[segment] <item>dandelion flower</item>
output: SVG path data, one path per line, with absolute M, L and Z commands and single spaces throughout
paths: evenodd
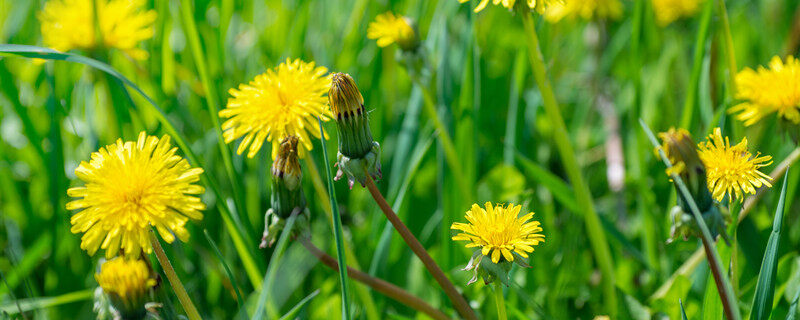
M 590 20 L 595 18 L 600 19 L 617 19 L 622 15 L 623 9 L 622 3 L 618 0 L 566 0 L 562 3 L 558 2 L 553 3 L 545 13 L 546 20 L 554 23 L 559 21 L 566 17 L 579 17 L 586 20 Z
M 507 261 L 514 261 L 514 253 L 526 259 L 529 253 L 534 251 L 534 247 L 545 240 L 545 236 L 540 233 L 542 229 L 539 221 L 530 221 L 535 213 L 531 212 L 519 218 L 521 206 L 509 204 L 505 207 L 501 205 L 494 206 L 489 202 L 485 202 L 485 209 L 475 204 L 466 213 L 466 218 L 469 223 L 453 223 L 450 229 L 463 231 L 451 238 L 456 241 L 468 241 L 466 248 L 480 248 L 482 255 L 491 257 L 492 262 L 498 263 L 502 257 Z
M 44 44 L 58 51 L 67 51 L 73 49 L 94 49 L 102 47 L 120 49 L 136 59 L 144 59 L 148 56 L 147 52 L 136 47 L 138 43 L 152 37 L 154 33 L 152 27 L 157 15 L 154 10 L 144 10 L 146 1 L 142 0 L 49 0 L 39 15 Z M 101 40 L 96 39 L 99 33 Z M 95 20 L 99 25 L 99 29 L 95 24 Z
M 225 141 L 229 143 L 244 136 L 237 149 L 238 155 L 248 150 L 247 157 L 252 158 L 261 148 L 265 140 L 272 144 L 271 154 L 273 159 L 276 157 L 280 143 L 287 136 L 297 136 L 301 144 L 299 152 L 301 158 L 306 150 L 312 150 L 312 142 L 309 136 L 309 131 L 313 137 L 320 138 L 317 121 L 317 117 L 327 122 L 331 116 L 325 95 L 330 85 L 330 78 L 325 67 L 315 66 L 314 62 L 305 62 L 299 59 L 292 61 L 288 59 L 277 67 L 257 76 L 248 84 L 241 84 L 238 89 L 232 89 L 228 92 L 232 95 L 225 109 L 219 112 L 220 116 L 229 119 L 222 124 Z
M 549 6 L 562 0 L 524 0 L 529 8 L 537 10 L 537 12 L 542 13 L 549 8 Z M 513 9 L 516 2 L 516 0 L 491 0 L 494 5 L 501 5 L 509 10 Z M 475 13 L 482 11 L 488 4 L 490 0 L 481 0 L 477 7 L 474 10 Z M 459 0 L 460 3 L 464 3 L 470 0 Z
M 412 25 L 412 21 L 408 18 L 403 16 L 395 16 L 392 12 L 387 12 L 376 17 L 374 22 L 370 22 L 367 32 L 368 39 L 376 39 L 379 47 L 386 47 L 396 42 L 403 50 L 414 50 L 418 45 L 416 33 Z
M 123 142 L 120 138 L 115 144 L 109 145 L 92 154 L 89 162 L 82 162 L 75 170 L 76 176 L 86 184 L 81 187 L 70 188 L 67 192 L 70 197 L 80 198 L 67 203 L 66 208 L 70 210 L 83 209 L 71 217 L 72 233 L 83 233 L 81 247 L 91 255 L 101 248 L 105 250 L 105 256 L 110 259 L 121 250 L 128 257 L 137 257 L 143 251 L 147 253 L 152 252 L 148 233 L 153 226 L 167 243 L 172 243 L 176 237 L 185 242 L 190 237 L 185 225 L 188 219 L 200 220 L 205 206 L 196 195 L 204 193 L 204 187 L 192 184 L 198 181 L 203 169 L 191 167 L 187 161 L 176 154 L 177 148 L 171 146 L 169 136 L 159 138 L 141 132 L 136 141 Z
M 800 61 L 791 56 L 787 57 L 785 63 L 777 56 L 770 61 L 769 68 L 759 67 L 757 71 L 747 68 L 737 74 L 736 79 L 737 92 L 736 98 L 744 101 L 730 109 L 731 112 L 739 112 L 737 119 L 743 121 L 746 126 L 752 125 L 764 117 L 775 112 L 783 119 L 796 125 L 800 123 Z
M 144 306 L 148 291 L 156 285 L 156 280 L 151 277 L 150 270 L 145 262 L 141 260 L 128 260 L 121 258 L 116 258 L 105 262 L 101 265 L 100 272 L 95 274 L 95 278 L 105 294 L 109 297 L 113 305 L 120 311 L 126 315 L 131 316 L 126 318 L 140 318 L 146 311 Z
M 659 25 L 665 26 L 683 17 L 691 17 L 697 13 L 703 0 L 652 0 L 653 10 L 655 13 L 656 19 Z
M 747 139 L 745 138 L 738 144 L 731 146 L 728 137 L 722 137 L 720 128 L 716 128 L 713 133 L 708 136 L 708 141 L 702 142 L 698 145 L 700 158 L 706 166 L 708 187 L 716 201 L 721 201 L 727 195 L 733 200 L 743 201 L 743 194 L 755 194 L 757 188 L 764 186 L 771 187 L 769 176 L 759 171 L 759 168 L 767 166 L 772 163 L 770 156 L 760 156 L 756 153 L 755 158 L 747 149 Z

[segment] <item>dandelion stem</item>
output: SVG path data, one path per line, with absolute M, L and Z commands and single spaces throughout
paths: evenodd
M 450 319 L 448 316 L 431 306 L 423 300 L 392 284 L 381 279 L 373 277 L 368 274 L 348 266 L 347 269 L 347 276 L 354 280 L 362 283 L 392 299 L 423 313 L 434 319 L 443 320 Z M 300 241 L 303 246 L 326 266 L 338 272 L 339 266 L 335 259 L 322 251 L 317 247 L 307 238 L 300 239 Z
M 391 223 L 414 253 L 419 257 L 429 272 L 443 289 L 455 308 L 463 318 L 471 320 L 477 318 L 474 312 L 463 297 L 459 293 L 450 281 L 421 244 L 399 218 L 379 191 L 372 178 L 367 174 L 367 178 L 366 185 L 370 193 L 387 218 Z
M 151 228 L 150 233 L 150 241 L 154 249 L 157 258 L 169 282 L 181 305 L 187 314 L 189 320 L 197 320 L 202 319 L 193 303 L 187 293 L 183 285 L 172 266 L 153 230 Z
M 602 274 L 607 310 L 612 318 L 616 317 L 617 311 L 617 298 L 613 262 L 605 233 L 594 206 L 590 190 L 584 178 L 576 159 L 574 149 L 569 139 L 569 135 L 553 90 L 548 79 L 544 60 L 540 47 L 537 33 L 534 24 L 532 12 L 526 11 L 521 14 L 529 46 L 528 55 L 535 80 L 542 96 L 545 112 L 550 124 L 553 128 L 553 136 L 563 164 L 569 179 L 575 191 L 576 198 L 583 217 L 595 257 Z
M 495 298 L 496 302 L 498 317 L 499 320 L 507 320 L 507 317 L 505 303 L 501 281 L 497 280 L 494 283 Z

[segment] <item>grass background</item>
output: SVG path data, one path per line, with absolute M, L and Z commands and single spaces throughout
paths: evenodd
M 152 1 L 147 5 L 158 12 L 154 37 L 140 45 L 150 53 L 148 60 L 132 61 L 119 52 L 79 52 L 108 62 L 154 99 L 203 163 L 208 178 L 219 186 L 221 199 L 208 190 L 202 199 L 209 207 L 202 222 L 190 224 L 191 241 L 165 247 L 200 312 L 209 319 L 233 318 L 239 308 L 233 287 L 240 287 L 252 315 L 272 250 L 257 250 L 268 200 L 270 155 L 264 150 L 254 159 L 231 155 L 235 179 L 229 178 L 208 106 L 224 107 L 229 90 L 289 58 L 301 58 L 354 76 L 367 102 L 374 137 L 381 143 L 384 178 L 379 185 L 400 216 L 484 318 L 495 318 L 493 293 L 482 284 L 464 285 L 471 275 L 461 270 L 472 253 L 450 239 L 450 223 L 461 220 L 471 203 L 514 202 L 536 212 L 548 239 L 532 254 L 530 270 L 514 269 L 507 299 L 511 318 L 588 319 L 606 312 L 601 281 L 578 207 L 553 143 L 552 128 L 544 116 L 541 97 L 530 72 L 521 20 L 493 5 L 479 14 L 453 0 L 370 1 L 366 0 L 294 1 L 214 1 L 194 1 L 192 11 L 181 12 L 181 1 Z M 640 117 L 658 132 L 685 122 L 697 141 L 718 124 L 735 142 L 747 136 L 751 149 L 774 157 L 776 164 L 792 152 L 794 143 L 778 134 L 774 117 L 746 129 L 723 111 L 736 102 L 729 99 L 722 27 L 716 11 L 711 15 L 709 34 L 696 55 L 701 14 L 663 27 L 656 25 L 649 1 L 624 1 L 624 16 L 612 21 L 566 20 L 554 25 L 537 18 L 537 27 L 553 85 L 611 248 L 622 318 L 679 317 L 680 298 L 690 318 L 712 318 L 705 293 L 709 275 L 705 262 L 677 277 L 669 278 L 700 245 L 695 239 L 666 244 L 670 223 L 668 215 L 676 194 L 638 124 Z M 95 150 L 120 138 L 132 141 L 141 129 L 160 136 L 165 129 L 143 98 L 97 70 L 66 62 L 40 62 L 4 55 L 0 59 L 0 228 L 1 311 L 14 313 L 16 301 L 33 303 L 29 314 L 36 318 L 93 318 L 91 297 L 98 257 L 89 257 L 79 247 L 80 236 L 69 232 L 66 189 L 78 183 L 72 171 Z M 398 285 L 451 314 L 452 306 L 415 256 L 392 230 L 364 188 L 335 184 L 343 220 L 349 264 Z M 423 96 L 397 58 L 398 48 L 381 49 L 365 36 L 368 22 L 387 10 L 414 18 L 434 69 L 432 85 L 440 113 L 453 138 L 463 172 L 450 171 L 430 120 L 422 110 Z M 798 48 L 797 0 L 738 1 L 727 1 L 738 68 L 765 65 L 773 55 L 795 54 Z M 298 244 L 292 242 L 276 266 L 278 275 L 268 295 L 281 315 L 311 293 L 320 290 L 298 317 L 327 320 L 341 313 L 339 282 L 335 272 L 322 266 Z M 745 313 L 750 307 L 779 192 L 774 186 L 738 228 L 735 286 Z M 785 318 L 792 298 L 800 288 L 800 229 L 796 199 L 800 170 L 790 171 L 784 229 L 780 244 L 774 318 Z M 45 2 L 0 0 L 0 43 L 42 45 L 37 14 Z M 325 170 L 318 140 L 304 167 L 315 244 L 335 256 L 327 192 L 309 169 Z M 352 282 L 350 299 L 357 319 L 422 318 L 410 309 Z M 229 207 L 257 273 L 250 275 L 216 204 Z M 622 189 L 612 187 L 608 178 L 609 152 L 624 159 Z M 205 60 L 194 55 L 187 17 L 195 23 Z M 204 232 L 215 242 L 235 277 L 228 277 Z M 329 159 L 335 159 L 335 125 L 327 122 Z M 458 174 L 468 183 L 469 197 L 463 196 L 453 177 Z M 697 98 L 686 117 L 684 110 L 686 96 L 694 90 Z M 180 309 L 167 284 L 163 295 Z M 613 152 L 614 139 L 621 141 L 621 150 Z

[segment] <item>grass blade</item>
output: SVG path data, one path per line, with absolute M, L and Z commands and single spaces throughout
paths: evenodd
M 228 265 L 225 261 L 221 253 L 216 244 L 210 236 L 207 230 L 204 228 L 203 232 L 206 238 L 223 267 L 235 291 L 238 303 L 241 309 L 242 314 L 245 319 L 249 318 L 242 295 L 237 281 Z
M 338 206 L 330 167 L 326 147 L 326 141 L 321 141 L 324 165 L 326 173 L 328 189 L 328 193 L 330 197 L 330 205 L 332 210 L 334 223 L 334 235 L 337 252 L 337 260 L 339 268 L 339 275 L 341 287 L 343 319 L 350 319 L 351 315 L 348 291 L 347 278 L 346 260 L 344 256 L 344 252 L 343 235 L 341 222 L 341 218 Z M 320 132 L 324 137 L 324 133 L 321 119 L 318 118 Z
M 298 214 L 300 213 L 297 207 L 295 209 L 287 220 L 272 256 L 269 263 L 267 272 L 264 277 L 262 288 L 258 298 L 258 303 L 253 318 L 255 320 L 262 320 L 266 309 L 270 309 L 271 312 L 272 304 L 269 298 L 272 288 L 277 271 L 278 265 L 287 246 L 290 235 Z M 274 318 L 278 315 L 271 315 L 270 318 Z
M 750 315 L 750 320 L 756 320 L 769 319 L 772 308 L 773 301 L 778 260 L 778 252 L 780 240 L 781 229 L 784 212 L 784 206 L 788 181 L 788 169 L 785 174 L 782 189 L 777 207 L 776 209 L 772 232 L 770 234 L 764 256 L 762 262 L 759 274 L 752 307 Z
M 679 300 L 680 308 L 681 312 L 681 316 L 682 320 L 688 320 L 688 317 L 686 313 L 681 300 Z
M 279 320 L 285 320 L 294 319 L 298 312 L 315 297 L 320 293 L 319 289 L 317 289 L 303 299 L 299 302 L 291 309 L 286 314 L 282 316 Z
M 89 300 L 92 298 L 92 290 L 84 290 L 53 297 L 43 297 L 23 299 L 18 300 L 15 302 L 11 302 L 6 304 L 0 305 L 0 314 L 6 313 L 9 314 L 17 314 L 20 310 L 23 312 L 27 312 L 32 310 L 48 308 L 61 305 L 80 301 Z
M 794 297 L 787 314 L 786 320 L 796 320 L 797 318 L 798 300 L 800 300 L 800 290 L 798 290 Z

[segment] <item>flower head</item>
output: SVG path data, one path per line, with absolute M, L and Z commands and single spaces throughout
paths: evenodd
M 690 17 L 697 13 L 703 0 L 652 0 L 653 10 L 655 13 L 656 19 L 659 25 L 664 26 L 668 25 L 676 20 L 683 17 Z
M 534 9 L 540 13 L 544 13 L 549 7 L 555 3 L 562 1 L 560 0 L 525 0 L 526 4 L 530 9 Z M 494 5 L 501 5 L 509 10 L 513 9 L 515 4 L 518 0 L 491 0 Z M 477 7 L 474 10 L 474 12 L 479 12 L 485 8 L 488 4 L 490 0 L 481 0 Z M 464 3 L 470 0 L 459 0 L 460 3 Z
M 281 140 L 290 135 L 298 137 L 301 146 L 299 156 L 303 156 L 305 151 L 313 149 L 309 133 L 316 138 L 320 138 L 317 121 L 317 116 L 323 121 L 328 121 L 331 115 L 324 96 L 330 84 L 330 78 L 325 67 L 315 66 L 315 62 L 305 62 L 299 59 L 292 61 L 288 59 L 277 67 L 257 76 L 248 84 L 241 84 L 238 89 L 232 89 L 228 92 L 233 96 L 228 101 L 227 107 L 219 112 L 220 117 L 229 118 L 222 125 L 225 141 L 229 143 L 244 136 L 237 149 L 238 155 L 248 150 L 247 157 L 253 158 L 261 148 L 265 140 L 272 144 L 271 154 L 273 159 L 276 157 Z
M 744 122 L 745 126 L 750 126 L 769 114 L 777 113 L 780 118 L 796 125 L 800 124 L 800 61 L 791 56 L 787 57 L 785 64 L 777 55 L 770 61 L 769 68 L 759 67 L 757 71 L 747 68 L 737 74 L 736 79 L 737 92 L 736 97 L 744 101 L 730 109 L 731 112 L 739 112 L 736 118 Z
M 404 16 L 395 16 L 391 11 L 377 16 L 374 22 L 370 22 L 367 32 L 368 39 L 377 39 L 377 43 L 379 47 L 386 47 L 396 42 L 403 50 L 414 50 L 419 44 L 418 38 L 414 29 L 412 20 Z
M 49 0 L 39 15 L 44 44 L 56 50 L 63 51 L 74 49 L 94 49 L 100 47 L 120 49 L 137 59 L 144 59 L 148 56 L 147 52 L 136 47 L 138 43 L 153 36 L 152 24 L 156 19 L 156 12 L 152 10 L 144 10 L 146 1 L 142 0 Z M 96 20 L 100 27 L 94 24 Z M 96 38 L 99 34 L 101 41 Z
M 126 318 L 137 318 L 147 312 L 144 306 L 148 291 L 157 285 L 155 278 L 151 277 L 150 270 L 145 262 L 141 260 L 128 260 L 121 258 L 116 258 L 105 262 L 101 265 L 99 273 L 95 274 L 95 278 L 105 294 L 108 295 L 112 303 L 117 310 L 126 315 Z
M 623 9 L 622 3 L 618 0 L 565 0 L 563 3 L 559 2 L 555 2 L 548 9 L 545 14 L 545 18 L 551 22 L 557 22 L 566 17 L 579 17 L 586 20 L 590 20 L 595 18 L 600 19 L 617 19 L 622 15 Z
M 530 221 L 535 213 L 531 212 L 519 218 L 521 206 L 509 204 L 505 207 L 501 205 L 494 206 L 489 202 L 485 202 L 485 209 L 475 204 L 466 213 L 466 218 L 469 223 L 453 223 L 450 229 L 463 231 L 451 238 L 456 241 L 468 241 L 466 248 L 480 248 L 481 255 L 491 257 L 492 262 L 496 263 L 500 262 L 501 257 L 507 261 L 514 261 L 515 254 L 527 259 L 529 253 L 534 251 L 534 247 L 545 240 L 545 236 L 540 233 L 542 229 L 539 221 Z
M 673 166 L 666 171 L 668 175 L 676 174 L 683 180 L 691 195 L 701 212 L 705 212 L 714 204 L 709 191 L 707 183 L 706 169 L 697 151 L 697 146 L 693 141 L 688 131 L 684 129 L 679 129 L 671 128 L 666 132 L 662 132 L 658 134 L 663 143 L 661 147 Z M 679 191 L 679 205 L 683 208 L 685 212 L 691 212 L 687 200 L 683 196 Z
M 714 132 L 708 136 L 708 141 L 702 142 L 698 145 L 700 158 L 706 166 L 708 183 L 708 187 L 716 201 L 721 201 L 727 195 L 733 200 L 743 201 L 743 194 L 755 194 L 757 188 L 764 186 L 771 187 L 769 176 L 759 171 L 759 168 L 772 164 L 770 156 L 761 156 L 757 153 L 754 157 L 747 149 L 747 139 L 745 138 L 738 144 L 731 146 L 728 137 L 722 137 L 720 128 L 715 128 Z
M 76 176 L 86 184 L 81 187 L 70 188 L 67 192 L 70 197 L 80 198 L 66 204 L 67 210 L 81 210 L 71 217 L 72 233 L 83 233 L 81 247 L 91 255 L 101 248 L 105 250 L 105 256 L 110 259 L 121 250 L 128 257 L 137 257 L 144 251 L 149 254 L 152 250 L 148 234 L 153 226 L 167 243 L 171 243 L 176 237 L 185 242 L 190 236 L 184 225 L 189 219 L 200 220 L 205 206 L 196 195 L 204 193 L 204 188 L 195 184 L 204 169 L 191 167 L 185 159 L 176 154 L 177 148 L 171 147 L 169 136 L 158 138 L 141 132 L 137 140 L 124 142 L 120 138 L 115 144 L 109 145 L 92 154 L 89 162 L 82 162 L 75 170 Z

